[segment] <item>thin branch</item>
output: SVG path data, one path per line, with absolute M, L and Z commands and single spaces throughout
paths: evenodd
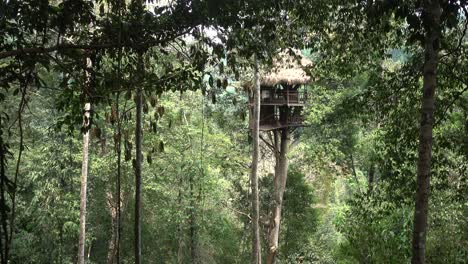
M 444 119 L 447 114 L 447 113 L 449 110 L 455 103 L 464 93 L 468 91 L 468 86 L 461 91 L 456 94 L 455 95 L 451 102 L 449 103 L 443 112 L 441 118 L 436 121 L 434 125 L 434 126 L 438 126 Z
M 273 151 L 275 151 L 275 150 L 274 146 L 260 135 L 259 134 L 259 138 Z
M 464 25 L 464 29 L 463 29 L 461 37 L 460 36 L 459 41 L 457 47 L 452 50 L 449 52 L 441 56 L 440 59 L 444 58 L 445 57 L 449 56 L 457 52 L 458 52 L 462 45 L 468 28 L 468 19 L 467 19 Z M 466 14 L 466 8 L 464 8 L 465 12 L 465 16 Z
M 450 69 L 451 70 L 447 73 L 450 73 L 452 77 L 458 81 L 466 86 L 468 86 L 468 80 L 465 80 L 459 76 L 454 73 L 453 70 L 454 66 L 452 65 L 450 65 L 442 61 L 440 61 L 440 63 L 448 67 L 448 69 Z
M 242 215 L 246 216 L 249 220 L 252 220 L 250 215 L 249 214 L 236 209 L 231 207 L 226 204 L 228 203 L 223 203 L 221 204 L 220 202 L 220 206 L 221 205 L 225 208 L 231 210 L 236 213 Z
M 169 47 L 170 46 L 176 51 L 183 55 L 186 59 L 190 60 L 190 56 L 184 51 L 183 50 L 181 46 L 180 48 L 180 46 L 176 41 L 177 47 L 173 44 L 172 43 L 168 43 Z
M 13 181 L 13 189 L 11 197 L 11 201 L 12 205 L 10 221 L 10 228 L 9 241 L 6 241 L 11 249 L 12 244 L 14 229 L 14 224 L 16 208 L 16 202 L 17 184 L 22 155 L 24 148 L 24 136 L 23 129 L 22 116 L 25 106 L 27 103 L 26 93 L 28 84 L 31 80 L 32 72 L 30 71 L 25 79 L 23 84 L 21 88 L 21 99 L 19 104 L 17 113 L 18 117 L 18 121 L 19 135 L 20 137 L 18 155 L 16 163 L 15 173 Z
M 80 86 L 85 86 L 84 83 L 80 82 L 80 78 L 74 75 L 75 74 L 71 71 L 61 63 L 59 59 L 47 53 L 46 52 L 46 56 L 50 57 L 57 65 L 69 74 L 77 81 Z

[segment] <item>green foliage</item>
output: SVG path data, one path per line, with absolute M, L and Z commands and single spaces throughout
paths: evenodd
M 286 259 L 295 254 L 299 254 L 304 246 L 312 242 L 309 234 L 315 233 L 318 225 L 318 215 L 317 210 L 312 206 L 315 202 L 315 195 L 311 185 L 306 180 L 304 175 L 299 171 L 293 167 L 290 167 L 288 174 L 288 178 L 287 187 L 284 194 L 284 209 L 282 213 L 283 217 L 281 232 L 282 232 L 282 243 L 280 246 L 280 260 L 284 255 Z
M 354 259 L 359 263 L 405 263 L 409 261 L 410 254 L 412 214 L 411 206 L 402 207 L 392 203 L 384 201 L 376 195 L 367 197 L 356 198 L 352 200 L 342 222 L 336 223 L 338 228 L 346 238 L 346 242 L 341 245 L 343 255 Z M 379 190 L 375 190 L 377 194 Z

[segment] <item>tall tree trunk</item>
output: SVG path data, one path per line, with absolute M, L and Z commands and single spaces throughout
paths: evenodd
M 135 166 L 135 218 L 134 227 L 135 239 L 134 243 L 135 257 L 135 264 L 141 264 L 141 207 L 142 209 L 141 200 L 141 194 L 142 160 L 142 103 L 142 86 L 144 83 L 143 76 L 144 78 L 144 72 L 143 57 L 140 53 L 138 60 L 138 71 L 141 76 L 140 81 L 137 88 L 136 95 L 136 117 L 135 140 L 136 151 Z
M 116 249 L 115 256 L 117 264 L 120 264 L 120 252 L 121 230 L 121 214 L 122 210 L 121 199 L 121 140 L 122 136 L 121 131 L 121 118 L 119 108 L 119 92 L 116 97 L 116 109 L 117 125 L 115 135 L 115 141 L 117 160 L 116 191 L 116 195 L 115 193 L 116 199 L 115 203 L 116 205 L 116 234 L 115 243 Z M 119 58 L 119 74 L 120 72 L 120 64 L 121 62 Z
M 84 109 L 84 115 L 83 126 L 84 130 L 83 135 L 83 145 L 82 168 L 81 179 L 80 202 L 80 216 L 79 231 L 78 264 L 85 264 L 85 251 L 86 229 L 86 221 L 87 189 L 88 165 L 89 155 L 88 151 L 89 145 L 89 137 L 90 115 L 91 107 L 90 103 L 86 103 Z
M 184 232 L 183 228 L 184 222 L 180 222 L 178 226 L 178 244 L 177 259 L 177 263 L 179 264 L 183 264 L 184 256 L 184 246 L 185 248 L 184 239 Z M 184 210 L 183 209 L 182 200 L 182 196 L 183 180 L 182 176 L 179 176 L 179 180 L 178 201 L 178 206 L 180 211 Z
M 252 264 L 260 264 L 261 262 L 260 228 L 259 223 L 259 204 L 258 181 L 258 176 L 259 144 L 259 133 L 260 111 L 260 82 L 258 61 L 255 55 L 255 84 L 253 87 L 253 111 L 251 123 L 252 135 L 253 141 L 251 175 L 250 179 L 251 191 L 251 207 L 252 231 Z
M 189 192 L 190 198 L 189 221 L 190 225 L 189 227 L 190 245 L 191 263 L 194 264 L 198 264 L 199 262 L 198 258 L 197 239 L 196 218 L 195 205 L 194 184 L 194 175 L 192 172 L 189 178 Z
M 274 188 L 273 203 L 271 211 L 271 218 L 269 222 L 268 243 L 268 252 L 266 262 L 267 264 L 271 264 L 275 263 L 276 258 L 278 251 L 279 234 L 280 230 L 281 216 L 283 197 L 286 185 L 287 178 L 288 164 L 287 156 L 289 144 L 289 130 L 286 126 L 286 128 L 281 129 L 281 137 L 279 155 L 277 159 L 277 163 L 275 167 Z
M 8 234 L 8 217 L 6 199 L 5 195 L 6 193 L 7 182 L 8 180 L 6 175 L 7 163 L 7 155 L 10 155 L 7 145 L 3 140 L 1 132 L 0 135 L 0 212 L 1 218 L 0 216 L 1 221 L 0 236 L 0 246 L 1 264 L 7 264 L 8 262 L 9 251 L 8 242 L 9 241 Z M 0 119 L 0 130 L 2 123 L 3 119 Z
M 118 223 L 117 214 L 117 208 L 116 203 L 114 206 L 114 198 L 112 194 L 113 193 L 109 191 L 106 196 L 107 200 L 107 207 L 109 211 L 109 213 L 111 217 L 111 237 L 109 240 L 108 252 L 107 259 L 107 263 L 109 264 L 113 264 L 116 256 L 117 250 L 117 244 L 118 228 L 117 221 Z
M 122 137 L 121 130 L 121 118 L 119 109 L 120 101 L 120 92 L 117 92 L 116 101 L 116 109 L 117 125 L 116 138 L 117 168 L 116 191 L 117 219 L 117 223 L 116 246 L 116 263 L 120 264 L 120 255 L 121 233 L 121 193 L 121 141 Z M 120 47 L 122 38 L 122 31 L 123 27 L 122 18 L 122 0 L 119 0 L 117 4 L 118 12 L 119 30 L 117 40 L 119 46 L 118 53 L 118 68 L 117 72 L 119 81 L 118 82 L 118 90 L 120 91 L 122 87 L 122 47 Z
M 425 247 L 427 230 L 428 203 L 430 188 L 431 163 L 433 136 L 432 134 L 434 121 L 434 98 L 436 86 L 436 76 L 437 72 L 440 30 L 440 22 L 441 10 L 439 0 L 425 0 L 423 3 L 423 24 L 426 30 L 425 43 L 425 60 L 423 72 L 423 90 L 421 116 L 419 136 L 419 147 L 417 169 L 417 185 L 415 205 L 414 220 L 412 251 L 412 264 L 421 264 L 425 263 Z
M 185 247 L 184 241 L 182 235 L 182 229 L 179 225 L 178 230 L 179 235 L 178 244 L 177 259 L 177 263 L 179 264 L 183 264 L 184 254 L 184 245 Z

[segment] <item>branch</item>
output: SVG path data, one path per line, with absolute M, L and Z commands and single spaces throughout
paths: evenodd
M 83 87 L 84 85 L 85 84 L 81 82 L 79 77 L 74 74 L 74 72 L 70 71 L 66 66 L 61 63 L 59 59 L 47 53 L 45 54 L 52 59 L 56 64 L 66 72 L 72 76 L 79 84 L 79 85 Z
M 259 134 L 259 138 L 273 151 L 275 151 L 275 147 L 269 142 L 260 135 Z
M 86 45 L 64 44 L 60 44 L 50 47 L 42 47 L 44 46 L 38 47 L 26 48 L 1 52 L 0 55 L 0 59 L 6 58 L 19 55 L 27 55 L 47 53 L 58 51 L 78 49 L 87 50 L 97 50 L 109 48 L 114 48 L 120 46 L 115 44 L 106 44 Z
M 17 158 L 13 184 L 14 187 L 12 192 L 11 199 L 12 209 L 11 207 L 10 229 L 9 240 L 4 243 L 8 243 L 11 249 L 14 232 L 14 225 L 16 209 L 16 202 L 17 186 L 18 178 L 20 171 L 20 166 L 23 152 L 24 148 L 24 133 L 23 129 L 22 116 L 24 109 L 27 104 L 27 100 L 26 96 L 27 90 L 28 85 L 31 80 L 32 76 L 32 71 L 29 71 L 21 88 L 21 99 L 19 104 L 17 113 L 18 117 L 18 121 L 19 135 L 20 136 L 19 143 L 18 157 Z
M 465 23 L 464 28 L 462 32 L 462 34 L 459 40 L 457 47 L 452 50 L 449 52 L 441 56 L 440 59 L 444 58 L 445 57 L 449 56 L 457 52 L 461 47 L 463 43 L 463 41 L 465 37 L 468 27 L 468 18 Z M 465 18 L 467 14 L 467 11 L 465 7 L 464 9 L 465 13 Z
M 250 220 L 252 220 L 250 215 L 249 214 L 236 209 L 232 207 L 228 206 L 229 205 L 225 202 L 226 203 L 218 203 L 223 206 L 224 206 L 224 208 L 231 210 L 236 213 L 247 217 Z
M 250 215 L 246 213 L 235 209 L 231 207 L 227 207 L 225 208 L 229 209 L 238 214 L 246 216 L 249 220 L 252 220 Z
M 451 102 L 449 103 L 443 112 L 441 118 L 436 121 L 438 122 L 435 122 L 434 126 L 438 126 L 444 119 L 446 115 L 449 110 L 462 95 L 467 91 L 468 91 L 468 86 L 461 91 L 456 94 L 455 95 Z
M 466 86 L 468 86 L 468 81 L 463 79 L 463 78 L 459 76 L 453 71 L 454 65 L 450 65 L 442 61 L 440 61 L 440 63 L 448 67 L 448 69 L 450 69 L 448 73 L 450 73 L 452 77 L 458 81 L 462 84 Z
M 186 34 L 191 31 L 194 27 L 189 27 L 189 28 L 179 33 L 164 39 L 159 39 L 140 44 L 124 44 L 112 43 L 90 44 L 60 44 L 50 47 L 43 47 L 45 46 L 25 48 L 0 52 L 0 59 L 2 59 L 19 55 L 30 55 L 37 54 L 50 53 L 55 51 L 74 50 L 98 50 L 114 48 L 121 48 L 125 47 L 137 49 L 144 49 L 159 45 L 159 44 L 166 43 Z

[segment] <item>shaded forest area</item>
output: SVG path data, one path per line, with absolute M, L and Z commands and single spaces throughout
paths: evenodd
M 145 0 L 1 0 L 0 11 L 0 263 L 16 263 L 256 263 L 467 263 L 468 257 L 468 19 L 467 0 Z M 287 115 L 296 125 L 265 128 L 265 98 L 277 100 L 279 91 L 287 92 L 288 106 L 271 110 L 272 121 Z M 306 81 L 294 83 L 287 78 L 267 81 L 265 76 L 280 75 L 278 68 L 298 68 Z M 289 108 L 289 98 L 296 98 L 297 104 Z M 278 57 L 286 57 L 288 62 L 278 62 Z

